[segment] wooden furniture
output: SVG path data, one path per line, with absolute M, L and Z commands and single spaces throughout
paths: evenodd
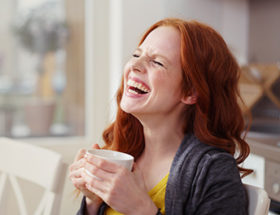
M 66 171 L 66 166 L 62 161 L 62 156 L 56 152 L 30 144 L 6 138 L 0 138 L 0 214 L 13 214 L 28 215 L 32 214 L 37 215 L 58 215 L 60 210 L 60 206 L 65 179 Z M 35 186 L 37 190 L 44 194 L 35 198 L 39 200 L 37 204 L 32 197 L 37 196 L 31 190 L 31 184 Z M 8 197 L 13 194 L 15 198 L 10 198 Z M 18 212 L 15 212 L 16 208 Z
M 271 89 L 273 85 L 280 77 L 280 66 L 276 64 L 267 65 L 257 64 L 253 64 L 248 66 L 243 66 L 241 69 L 241 74 L 239 82 L 239 87 L 241 96 L 246 106 L 241 105 L 243 112 L 251 109 L 260 99 L 264 94 L 276 105 L 280 108 L 280 101 L 273 93 Z

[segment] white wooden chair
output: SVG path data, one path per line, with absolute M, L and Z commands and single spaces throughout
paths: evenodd
M 67 165 L 62 162 L 62 158 L 60 154 L 50 150 L 30 144 L 6 138 L 0 138 L 0 215 L 13 214 L 28 215 L 32 214 L 37 215 L 58 215 L 60 210 L 60 206 L 66 173 Z M 43 194 L 37 198 L 38 203 L 34 203 L 34 201 L 30 198 L 36 196 L 33 192 L 31 194 L 29 187 L 32 185 L 38 186 Z M 13 193 L 15 197 L 13 198 L 12 202 L 9 202 L 9 196 Z M 30 184 L 21 186 L 23 182 Z M 30 204 L 34 208 L 30 212 Z M 17 208 L 18 213 L 12 212 Z
M 267 193 L 264 189 L 254 186 L 248 184 L 244 184 L 245 188 L 247 191 L 249 202 L 249 215 L 267 215 L 269 210 L 270 202 L 270 198 L 269 198 Z

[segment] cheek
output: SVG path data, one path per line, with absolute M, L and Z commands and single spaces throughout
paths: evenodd
M 165 84 L 168 80 L 169 79 L 164 72 L 158 70 L 154 70 L 150 72 L 149 77 L 150 82 L 154 84 L 158 84 L 163 83 Z
M 155 85 L 159 87 L 172 89 L 173 88 L 177 88 L 179 84 L 179 80 L 178 77 L 171 76 L 164 74 L 161 72 L 154 72 L 152 76 L 150 78 L 151 82 Z
M 173 97 L 177 97 L 181 95 L 181 85 L 182 83 L 180 78 L 178 77 L 167 77 L 159 76 L 153 80 L 154 86 L 156 86 L 158 90 L 159 90 L 165 94 L 166 95 Z

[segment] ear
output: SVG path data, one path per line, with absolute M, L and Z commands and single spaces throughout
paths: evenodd
M 182 103 L 190 105 L 195 104 L 197 101 L 197 97 L 196 93 L 193 94 L 188 96 L 184 96 L 181 100 Z

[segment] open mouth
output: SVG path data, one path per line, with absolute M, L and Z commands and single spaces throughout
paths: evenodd
M 129 79 L 127 83 L 128 87 L 128 92 L 135 94 L 145 94 L 150 92 L 150 90 L 145 86 L 141 83 L 135 81 L 131 79 Z

